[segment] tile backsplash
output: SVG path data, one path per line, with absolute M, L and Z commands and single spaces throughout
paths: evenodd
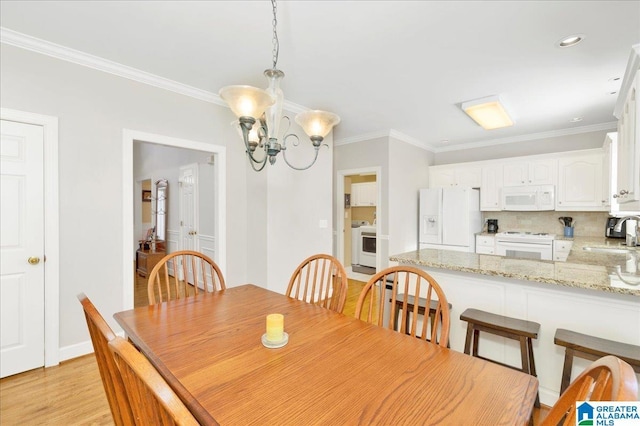
M 560 223 L 559 218 L 568 216 L 572 217 L 575 224 L 574 232 L 574 236 L 579 237 L 604 237 L 606 221 L 609 215 L 607 212 L 586 212 L 546 211 L 524 212 L 482 212 L 485 225 L 483 231 L 486 231 L 486 219 L 498 219 L 499 232 L 510 231 L 539 232 L 544 232 L 562 235 L 565 227 Z

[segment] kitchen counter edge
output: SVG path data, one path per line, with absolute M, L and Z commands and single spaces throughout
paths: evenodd
M 423 249 L 390 256 L 390 261 L 433 268 L 509 278 L 621 294 L 636 296 L 640 297 L 640 272 L 637 265 L 640 258 L 640 247 L 631 250 L 633 254 L 614 254 L 589 252 L 582 249 L 586 247 L 625 248 L 621 240 L 595 237 L 576 237 L 571 239 L 558 238 L 574 242 L 566 262 L 544 260 L 522 259 L 483 254 L 433 249 Z M 630 255 L 635 266 L 636 272 L 628 272 Z

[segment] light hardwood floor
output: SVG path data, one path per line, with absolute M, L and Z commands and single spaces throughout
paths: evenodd
M 113 425 L 111 415 L 94 356 L 88 355 L 64 362 L 55 367 L 37 369 L 0 380 L 0 426 L 33 424 L 60 425 Z M 345 315 L 353 316 L 357 300 L 364 283 L 349 279 L 349 290 L 344 310 Z M 136 280 L 136 305 L 146 305 L 146 280 L 141 278 Z M 538 417 L 546 415 L 548 409 L 544 407 L 540 410 L 534 409 L 534 425 L 539 423 Z

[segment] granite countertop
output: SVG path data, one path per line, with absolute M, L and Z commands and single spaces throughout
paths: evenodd
M 389 256 L 391 261 L 441 269 L 517 279 L 601 291 L 640 296 L 640 247 L 621 253 L 586 251 L 584 247 L 627 249 L 620 244 L 625 240 L 616 239 L 581 237 L 561 239 L 574 242 L 566 262 L 510 258 L 500 256 L 432 249 L 425 249 Z

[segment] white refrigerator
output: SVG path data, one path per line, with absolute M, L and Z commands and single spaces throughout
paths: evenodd
M 482 231 L 483 226 L 479 200 L 479 190 L 468 188 L 433 188 L 420 190 L 419 216 L 420 220 L 419 229 L 419 249 L 430 248 L 469 252 L 475 252 L 475 234 Z

